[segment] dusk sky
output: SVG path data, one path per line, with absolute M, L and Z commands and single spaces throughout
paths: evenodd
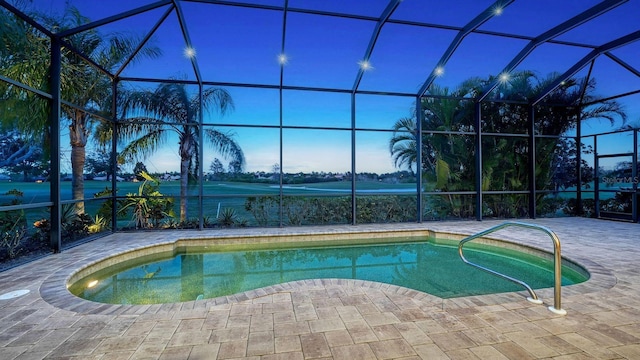
M 285 61 L 282 85 L 351 90 L 355 82 L 376 24 L 371 20 L 323 16 L 293 11 L 287 12 L 286 31 L 283 38 L 283 12 L 275 10 L 246 8 L 232 5 L 232 0 L 219 5 L 179 0 L 203 81 L 245 83 L 273 86 L 280 85 L 280 56 L 284 47 Z M 488 0 L 449 0 L 445 1 L 403 0 L 382 29 L 369 59 L 371 69 L 365 72 L 357 90 L 415 95 L 435 68 L 457 32 L 446 27 L 462 27 L 495 2 Z M 443 68 L 444 74 L 436 79 L 435 84 L 452 88 L 469 78 L 496 75 L 535 37 L 601 2 L 593 0 L 518 0 L 507 6 L 478 28 L 484 33 L 472 33 L 465 38 Z M 285 129 L 283 133 L 283 171 L 351 171 L 351 132 L 343 130 L 322 131 L 316 130 Z M 343 128 L 351 126 L 351 94 L 296 91 L 283 92 L 283 125 Z M 126 68 L 121 76 L 127 77 L 196 79 L 190 59 L 185 56 L 186 44 L 181 32 L 176 11 L 172 11 L 153 37 L 153 43 L 164 52 L 160 59 L 139 61 Z M 560 41 L 598 46 L 639 30 L 640 0 L 630 0 L 602 15 L 557 37 Z M 214 114 L 204 121 L 217 124 L 279 125 L 279 90 L 227 87 L 235 102 L 235 111 L 222 119 Z M 356 95 L 356 128 L 387 131 L 397 119 L 409 116 L 416 97 L 368 95 Z M 247 171 L 268 170 L 279 161 L 279 130 L 273 129 L 232 128 L 247 158 Z M 543 78 L 553 72 L 563 73 L 590 52 L 591 48 L 554 44 L 543 44 L 535 49 L 516 69 L 534 71 Z M 598 85 L 597 95 L 608 97 L 640 89 L 640 77 L 605 55 L 599 55 L 591 72 Z M 389 132 L 367 131 L 356 135 L 358 172 L 395 172 L 388 151 Z M 288 0 L 289 9 L 307 9 L 351 14 L 361 17 L 378 18 L 388 4 L 389 0 Z M 150 0 L 115 0 L 107 1 L 68 0 L 84 14 L 94 21 L 154 2 Z M 163 7 L 100 27 L 102 33 L 123 32 L 143 37 L 170 7 Z M 170 139 L 165 149 L 145 161 L 150 171 L 176 171 L 178 157 L 175 142 Z M 638 72 L 640 68 L 640 40 L 610 52 Z M 640 94 L 618 99 L 626 108 L 630 123 L 640 124 Z M 33 6 L 44 12 L 62 13 L 66 0 L 33 0 Z M 608 122 L 592 121 L 584 124 L 584 134 L 592 134 L 612 129 Z M 282 7 L 285 0 L 244 0 L 235 2 Z M 432 28 L 407 25 L 410 21 L 442 25 L 446 28 Z M 525 37 L 520 39 L 498 37 L 485 32 L 509 33 Z M 206 170 L 215 155 L 208 151 L 204 162 Z M 586 76 L 589 65 L 576 73 L 576 77 Z

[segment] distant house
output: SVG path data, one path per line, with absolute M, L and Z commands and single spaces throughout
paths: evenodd
M 173 181 L 180 180 L 180 175 L 172 175 L 168 173 L 164 173 L 160 178 L 160 180 L 167 181 Z
M 93 180 L 98 181 L 107 181 L 111 180 L 111 177 L 109 176 L 105 175 L 103 176 L 97 176 L 93 178 Z M 124 178 L 120 177 L 121 176 L 116 176 L 116 181 L 124 181 Z

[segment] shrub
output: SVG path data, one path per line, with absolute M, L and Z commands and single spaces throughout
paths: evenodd
M 16 257 L 20 252 L 26 236 L 26 217 L 23 210 L 12 210 L 0 212 L 0 258 L 5 257 L 12 259 Z M 3 195 L 12 195 L 13 197 L 9 203 L 3 205 L 17 205 L 22 203 L 23 192 L 16 189 L 11 189 Z
M 0 237 L 0 249 L 6 252 L 9 259 L 13 259 L 20 253 L 22 246 L 23 241 L 26 235 L 26 227 L 17 227 L 8 231 L 3 231 Z
M 350 196 L 330 197 L 290 197 L 283 198 L 282 210 L 284 222 L 289 225 L 316 225 L 352 223 L 352 205 Z M 400 196 L 358 196 L 356 200 L 357 211 L 356 218 L 358 223 L 382 223 L 416 221 L 415 211 L 416 207 L 415 198 Z M 248 197 L 245 203 L 245 209 L 251 213 L 259 226 L 265 226 L 270 223 L 279 222 L 279 198 L 274 196 L 266 196 L 264 197 Z
M 125 199 L 120 201 L 120 208 L 118 212 L 121 214 L 131 211 L 131 217 L 136 229 L 141 228 L 155 228 L 159 227 L 161 221 L 167 217 L 174 217 L 173 207 L 174 203 L 173 198 L 163 196 L 159 191 L 160 182 L 144 172 L 140 174 L 145 180 L 139 187 L 137 194 L 129 193 Z
M 222 212 L 218 218 L 218 224 L 223 227 L 232 227 L 236 224 L 237 220 L 237 214 L 234 208 L 225 208 Z

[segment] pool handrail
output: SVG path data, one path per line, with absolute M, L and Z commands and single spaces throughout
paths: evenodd
M 561 308 L 561 245 L 558 236 L 551 230 L 546 227 L 540 225 L 513 221 L 508 221 L 462 239 L 459 243 L 458 248 L 459 255 L 463 262 L 497 276 L 518 284 L 526 288 L 530 295 L 527 300 L 533 303 L 540 304 L 544 303 L 537 296 L 533 290 L 529 285 L 522 281 L 509 276 L 487 268 L 469 261 L 465 257 L 463 253 L 463 245 L 470 241 L 484 236 L 507 227 L 512 226 L 523 227 L 541 231 L 550 236 L 554 244 L 554 305 L 547 308 L 555 314 L 566 315 L 566 311 Z

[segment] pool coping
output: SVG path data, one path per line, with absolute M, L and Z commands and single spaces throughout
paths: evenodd
M 383 283 L 362 280 L 346 279 L 316 279 L 287 282 L 226 296 L 178 303 L 143 305 L 127 305 L 98 303 L 76 297 L 67 290 L 67 285 L 71 279 L 84 269 L 112 257 L 132 252 L 140 252 L 160 246 L 175 246 L 180 242 L 189 242 L 193 245 L 215 242 L 220 244 L 240 241 L 266 243 L 305 238 L 311 241 L 340 237 L 343 239 L 368 237 L 417 236 L 432 235 L 454 240 L 459 240 L 469 235 L 450 231 L 441 231 L 425 228 L 392 230 L 388 229 L 350 228 L 346 231 L 339 229 L 319 231 L 315 229 L 301 229 L 291 232 L 266 231 L 262 234 L 246 234 L 229 232 L 225 234 L 215 231 L 162 232 L 156 240 L 133 244 L 117 240 L 122 237 L 131 236 L 131 233 L 117 233 L 70 250 L 64 253 L 76 259 L 73 263 L 62 267 L 45 278 L 39 290 L 43 300 L 58 308 L 79 313 L 108 315 L 121 314 L 139 314 L 154 313 L 169 308 L 189 309 L 242 302 L 278 293 L 291 291 L 310 286 L 330 286 L 359 287 L 377 289 L 386 293 L 406 296 L 416 300 L 439 304 L 442 308 L 449 307 L 461 308 L 474 306 L 479 303 L 492 304 L 501 304 L 525 301 L 526 291 L 470 296 L 445 299 L 409 288 Z M 612 272 L 598 263 L 579 256 L 562 257 L 578 264 L 589 272 L 590 277 L 586 282 L 562 287 L 562 296 L 568 296 L 600 291 L 612 288 L 618 282 Z M 507 239 L 502 236 L 491 236 L 489 240 L 507 241 L 518 246 L 548 252 L 543 248 L 533 245 Z M 547 302 L 554 297 L 553 288 L 535 290 L 536 294 Z M 107 250 L 101 249 L 104 242 L 115 245 Z

